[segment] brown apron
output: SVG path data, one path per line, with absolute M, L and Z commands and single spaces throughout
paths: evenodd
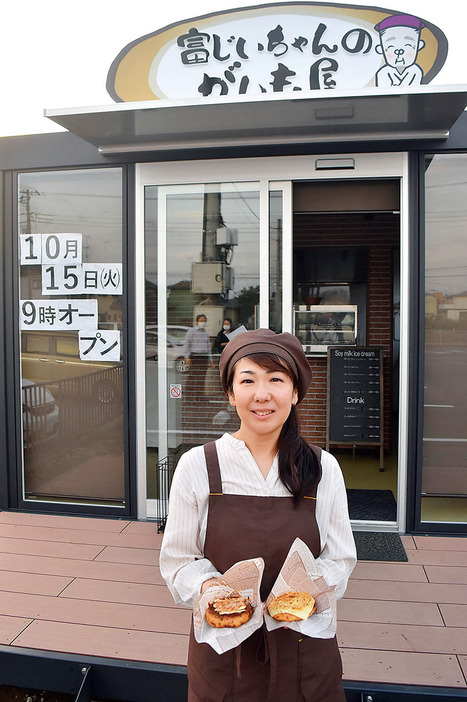
M 197 643 L 191 630 L 188 656 L 189 702 L 346 702 L 342 686 L 342 665 L 336 639 L 318 639 L 305 636 L 283 627 L 269 633 L 264 625 L 238 647 L 219 655 L 206 643 Z M 261 556 L 265 562 L 261 591 L 262 601 L 266 599 L 295 538 L 299 537 L 307 544 L 316 558 L 320 552 L 320 537 L 315 515 L 316 487 L 294 508 L 293 498 L 234 495 L 222 494 L 222 484 L 215 443 L 205 445 L 210 490 L 208 518 L 204 554 L 221 574 L 238 561 Z

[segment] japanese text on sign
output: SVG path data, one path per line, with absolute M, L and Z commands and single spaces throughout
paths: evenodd
M 260 41 L 251 44 L 251 50 L 255 55 L 268 54 L 275 60 L 275 70 L 271 70 L 262 83 L 255 86 L 262 92 L 282 92 L 286 86 L 290 86 L 295 90 L 304 90 L 337 87 L 334 76 L 340 65 L 332 56 L 341 48 L 346 54 L 366 54 L 372 49 L 373 37 L 367 30 L 361 27 L 350 29 L 340 38 L 340 46 L 334 42 L 335 37 L 326 37 L 328 26 L 321 22 L 311 36 L 292 36 L 287 38 L 281 24 L 271 28 Z M 180 59 L 183 65 L 216 63 L 226 66 L 220 76 L 210 76 L 205 73 L 203 81 L 198 87 L 198 91 L 204 96 L 210 95 L 215 88 L 216 94 L 227 95 L 237 82 L 237 74 L 242 67 L 243 62 L 249 60 L 250 56 L 247 52 L 247 40 L 243 37 L 231 36 L 224 42 L 218 34 L 211 35 L 198 31 L 194 26 L 188 33 L 179 37 L 176 44 L 182 48 Z M 297 72 L 285 62 L 295 52 L 309 57 L 307 85 L 293 83 L 291 79 L 297 79 Z M 239 94 L 247 93 L 250 82 L 249 74 L 241 76 L 235 91 Z M 320 57 L 317 61 L 314 57 Z
M 307 2 L 280 0 L 274 3 L 214 12 L 191 19 L 186 19 L 133 41 L 120 52 L 110 67 L 107 88 L 113 99 L 120 102 L 154 99 L 181 99 L 212 95 L 233 98 L 244 95 L 276 94 L 283 92 L 338 89 L 353 90 L 375 86 L 388 88 L 421 85 L 431 82 L 444 65 L 448 51 L 447 39 L 441 29 L 417 16 L 377 7 L 362 7 L 346 0 L 346 4 L 315 1 Z
M 149 77 L 150 86 L 156 94 L 158 86 L 171 97 L 178 97 L 167 83 L 169 78 L 173 84 L 175 70 L 177 91 L 187 93 L 188 89 L 203 96 L 220 95 L 274 94 L 285 92 L 343 88 L 349 85 L 367 84 L 372 80 L 381 63 L 381 56 L 376 50 L 378 34 L 371 22 L 363 20 L 357 24 L 350 19 L 323 18 L 299 24 L 293 15 L 277 15 L 268 17 L 256 17 L 248 21 L 233 21 L 208 30 L 195 24 L 177 37 L 176 42 L 153 63 Z
M 119 361 L 121 356 L 120 347 L 120 332 L 113 330 L 101 330 L 96 329 L 92 330 L 81 330 L 79 333 L 79 351 L 80 359 L 91 361 Z
M 21 265 L 32 265 L 66 263 L 82 263 L 82 235 L 79 233 L 61 233 L 59 234 L 28 234 L 20 236 L 20 261 Z
M 54 300 L 20 300 L 20 330 L 69 330 L 96 329 L 98 325 L 98 309 L 97 300 L 79 300 L 58 299 Z
M 112 263 L 107 264 L 101 263 L 90 263 L 90 264 L 48 265 L 42 265 L 42 295 L 73 295 L 84 294 L 107 295 L 122 295 L 122 264 Z

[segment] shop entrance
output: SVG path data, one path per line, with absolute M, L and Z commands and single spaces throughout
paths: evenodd
M 351 520 L 391 523 L 397 519 L 397 464 L 399 425 L 399 313 L 400 207 L 399 182 L 395 180 L 296 182 L 293 187 L 293 291 L 294 333 L 302 341 L 313 369 L 314 381 L 302 413 L 307 439 L 322 446 L 331 440 L 330 449 L 342 466 L 348 491 Z M 337 383 L 332 376 L 339 371 L 329 367 L 328 348 L 335 348 L 339 357 L 345 358 L 345 348 L 349 359 L 345 373 Z M 337 437 L 330 435 L 329 421 L 332 408 L 338 402 L 347 403 L 341 415 L 342 426 L 337 428 Z M 379 367 L 363 362 L 360 349 L 381 350 Z M 365 406 L 372 403 L 376 409 L 367 411 Z
M 159 507 L 163 512 L 171 477 L 182 452 L 236 429 L 237 417 L 231 411 L 220 386 L 217 369 L 220 335 L 225 322 L 235 329 L 266 327 L 295 334 L 301 341 L 313 370 L 313 383 L 301 411 L 303 434 L 312 443 L 327 446 L 328 347 L 381 349 L 383 382 L 381 430 L 384 470 L 380 471 L 380 447 L 357 442 L 333 444 L 330 449 L 338 458 L 345 474 L 354 524 L 385 529 L 404 529 L 407 434 L 407 400 L 399 391 L 399 375 L 404 388 L 407 369 L 407 322 L 399 323 L 399 310 L 406 321 L 408 302 L 408 266 L 400 268 L 399 261 L 407 261 L 408 243 L 406 161 L 405 154 L 365 154 L 346 159 L 326 159 L 302 157 L 189 162 L 181 164 L 143 164 L 138 167 L 137 187 L 142 279 L 138 283 L 137 327 L 139 332 L 138 379 L 138 424 L 139 517 L 157 517 Z M 210 345 L 191 349 L 189 341 L 200 320 Z

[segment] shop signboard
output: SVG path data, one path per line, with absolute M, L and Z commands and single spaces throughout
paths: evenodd
M 372 347 L 328 347 L 327 437 L 326 446 L 328 450 L 330 445 L 348 445 L 355 447 L 362 445 L 374 445 L 380 447 L 380 469 L 383 470 L 383 375 L 382 352 L 380 348 Z
M 388 9 L 333 3 L 287 2 L 218 12 L 183 21 L 145 35 L 123 48 L 110 67 L 107 83 L 108 94 L 117 102 L 163 99 L 172 100 L 216 96 L 237 97 L 323 90 L 354 90 L 368 87 L 395 88 L 408 88 L 431 82 L 443 66 L 447 56 L 447 40 L 442 30 L 424 18 Z

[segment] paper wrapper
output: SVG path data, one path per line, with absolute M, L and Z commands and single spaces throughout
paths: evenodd
M 324 577 L 320 574 L 318 565 L 312 553 L 303 541 L 297 538 L 293 543 L 269 596 L 266 601 L 264 611 L 264 620 L 269 631 L 284 626 L 310 637 L 331 638 L 336 634 L 336 603 L 335 586 L 329 587 Z M 271 617 L 266 608 L 272 598 L 289 591 L 307 592 L 315 598 L 317 611 L 305 620 L 290 622 L 280 622 Z
M 238 562 L 222 575 L 222 579 L 228 584 L 228 588 L 222 586 L 209 588 L 195 600 L 193 608 L 194 636 L 198 643 L 208 643 L 219 655 L 237 646 L 247 638 L 263 624 L 263 605 L 260 599 L 259 591 L 264 568 L 264 562 L 262 558 L 257 558 Z M 215 628 L 210 626 L 205 619 L 205 615 L 209 602 L 216 597 L 225 595 L 230 592 L 230 587 L 243 596 L 249 598 L 254 610 L 252 618 L 247 622 L 236 628 Z

